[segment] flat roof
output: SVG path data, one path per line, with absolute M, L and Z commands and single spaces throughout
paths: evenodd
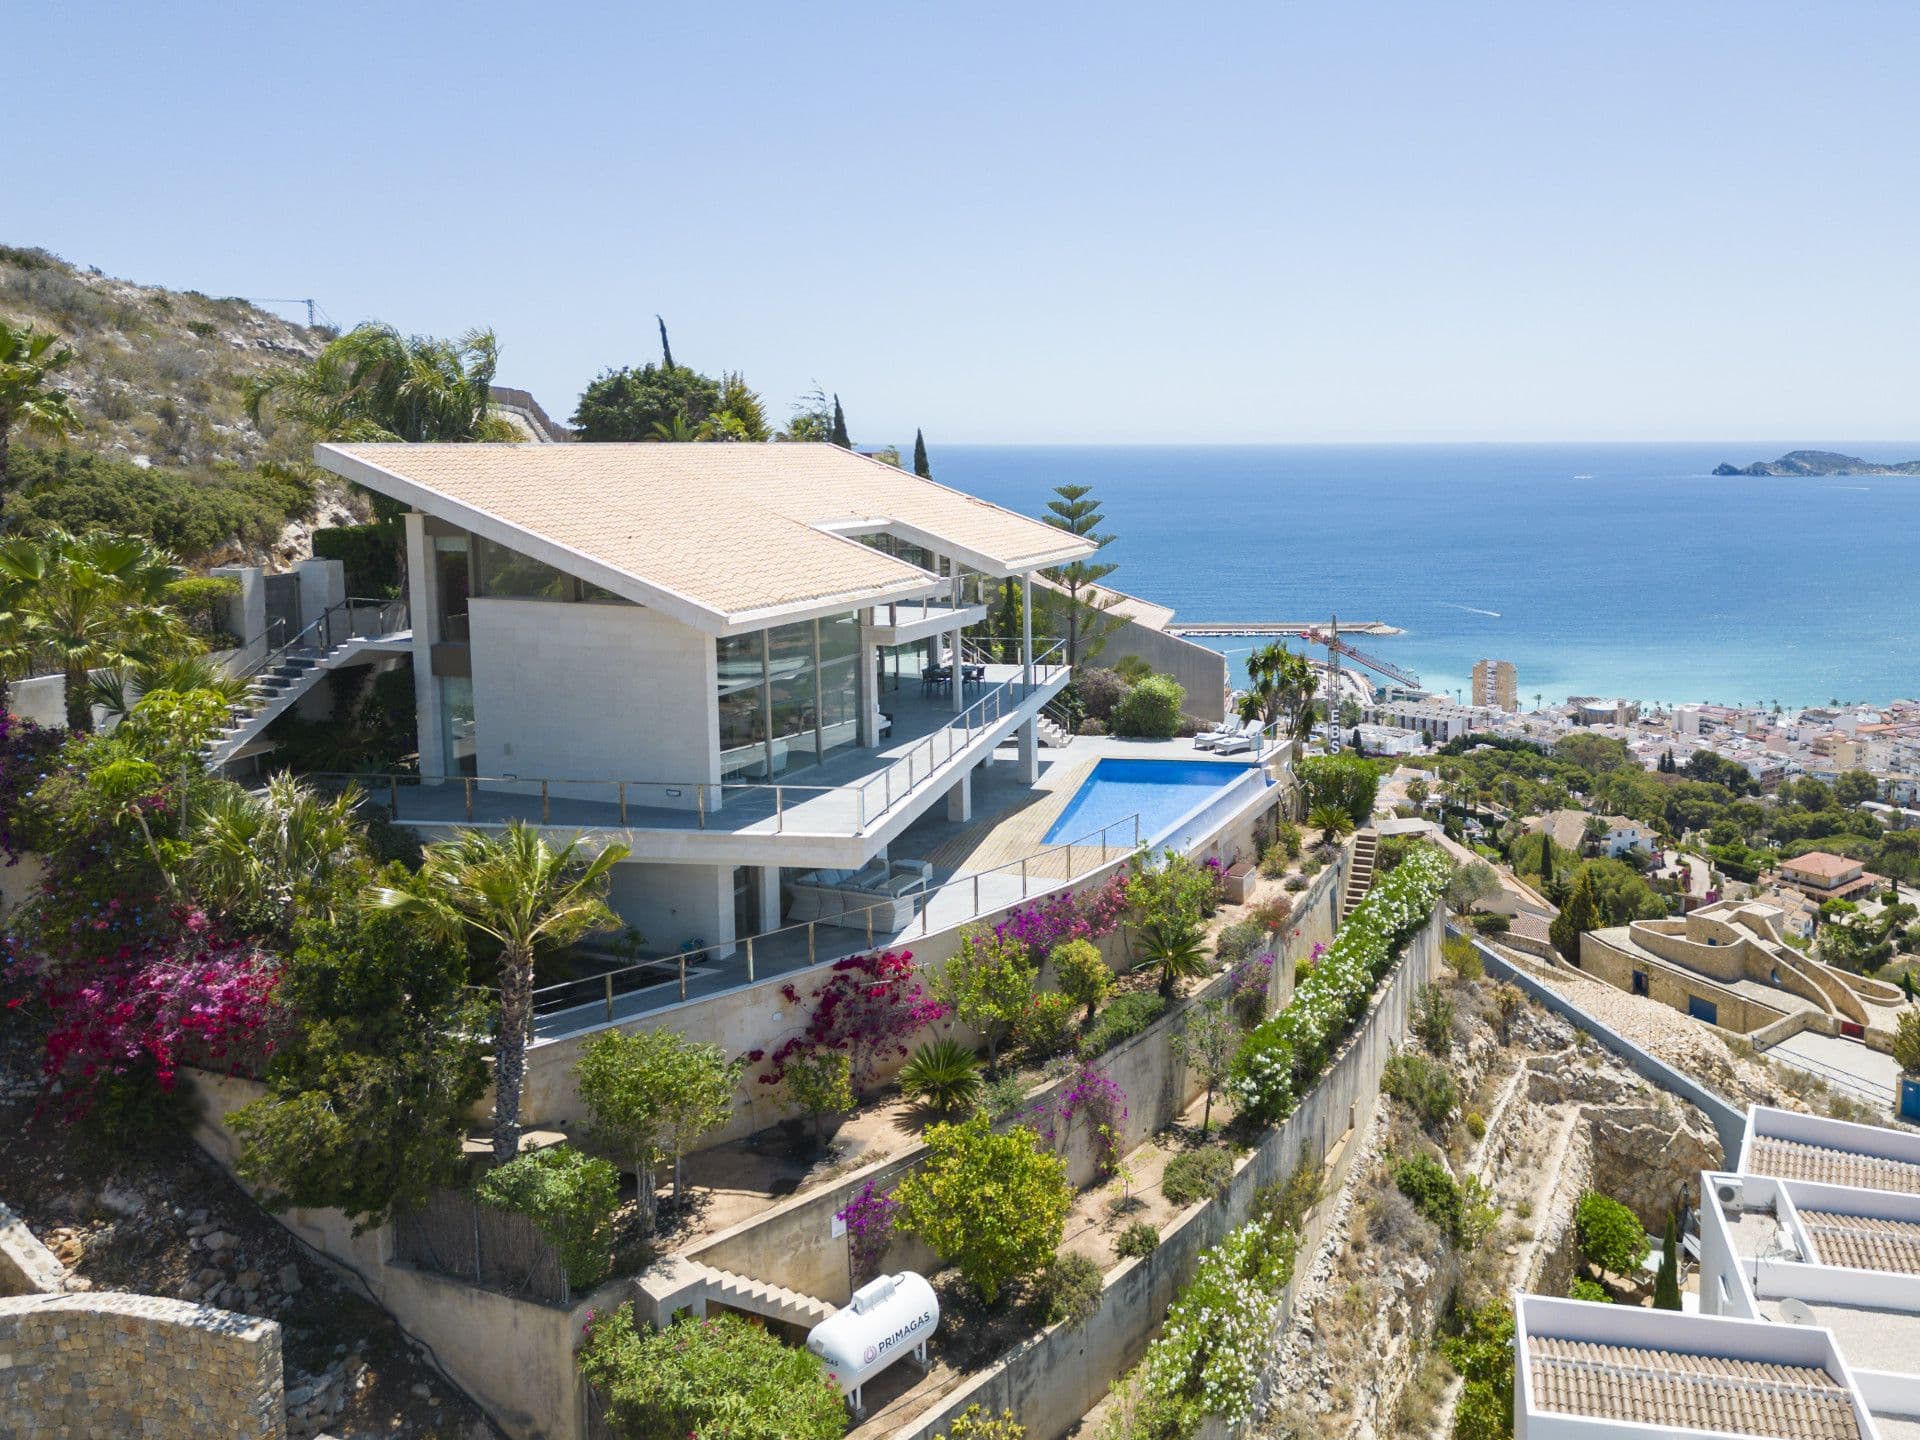
M 317 444 L 316 463 L 348 479 L 716 635 L 921 593 L 938 582 L 928 572 L 856 540 L 857 535 L 882 531 L 957 557 L 972 569 L 1001 577 L 1065 563 L 1094 552 L 1092 541 L 836 446 L 816 443 Z
M 1786 1440 L 1857 1440 L 1861 1433 L 1848 1390 L 1824 1368 L 1531 1335 L 1526 1340 L 1536 1408 L 1595 1419 Z

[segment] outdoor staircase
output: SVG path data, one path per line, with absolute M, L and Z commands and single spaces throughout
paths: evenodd
M 1339 912 L 1340 921 L 1344 922 L 1369 891 L 1373 882 L 1379 833 L 1370 828 L 1357 832 Z
M 201 750 L 210 771 L 220 769 L 316 686 L 327 673 L 350 659 L 358 659 L 370 642 L 398 642 L 409 637 L 397 626 L 404 622 L 404 608 L 391 604 L 349 601 L 333 607 L 286 644 L 270 651 L 250 676 L 246 692 L 231 709 L 229 724 Z M 360 611 L 374 610 L 373 634 L 355 634 L 356 605 Z
M 837 1307 L 813 1297 L 721 1269 L 704 1267 L 707 1271 L 706 1300 L 809 1330 L 835 1313 Z
M 1038 741 L 1041 746 L 1051 748 L 1065 748 L 1071 744 L 1073 737 L 1066 728 L 1046 714 L 1042 713 L 1037 718 Z

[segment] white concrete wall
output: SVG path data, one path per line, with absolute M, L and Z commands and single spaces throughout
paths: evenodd
M 643 607 L 483 597 L 471 601 L 471 644 L 479 774 L 555 779 L 652 781 L 680 785 L 719 781 L 715 655 L 712 638 Z M 634 804 L 681 803 L 635 792 Z M 613 799 L 611 791 L 604 791 L 584 798 Z M 695 804 L 691 793 L 682 798 L 687 809 Z
M 706 946 L 729 946 L 735 939 L 732 866 L 623 862 L 610 871 L 608 902 L 625 922 L 638 928 L 647 939 L 649 951 L 673 951 L 692 939 Z
M 64 730 L 66 726 L 65 703 L 65 681 L 62 675 L 55 674 L 10 681 L 7 693 L 7 708 L 11 713 L 44 727 Z

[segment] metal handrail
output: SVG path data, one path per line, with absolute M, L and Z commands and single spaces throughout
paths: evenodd
M 1058 667 L 1043 667 L 1038 658 L 1032 686 L 1015 677 L 994 686 L 986 695 L 913 744 L 907 753 L 868 777 L 835 785 L 813 785 L 778 782 L 649 781 L 597 778 L 508 775 L 432 777 L 386 773 L 316 772 L 307 778 L 329 781 L 355 781 L 375 795 L 384 795 L 390 819 L 400 820 L 399 791 L 402 779 L 410 786 L 460 786 L 464 791 L 462 811 L 466 823 L 474 822 L 476 795 L 489 786 L 510 786 L 530 798 L 538 786 L 540 824 L 550 824 L 555 790 L 587 789 L 600 791 L 617 808 L 617 826 L 628 827 L 630 807 L 650 792 L 677 801 L 692 800 L 691 808 L 697 830 L 717 828 L 714 817 L 724 813 L 729 795 L 770 799 L 774 833 L 786 833 L 792 798 L 844 795 L 853 799 L 857 824 L 852 833 L 865 834 L 875 822 L 930 783 L 958 753 L 1052 679 Z M 770 817 L 756 813 L 750 824 Z M 561 794 L 562 800 L 583 798 Z
M 613 1021 L 616 995 L 616 978 L 638 970 L 678 966 L 677 982 L 679 999 L 686 1000 L 690 965 L 704 958 L 721 959 L 720 950 L 744 951 L 747 984 L 756 983 L 756 946 L 785 935 L 807 935 L 807 969 L 870 950 L 879 938 L 889 943 L 908 936 L 914 921 L 896 930 L 874 930 L 874 912 L 891 911 L 902 897 L 915 901 L 921 937 L 931 933 L 929 903 L 936 893 L 972 888 L 973 904 L 968 913 L 950 924 L 967 925 L 1006 906 L 981 903 L 981 881 L 1002 872 L 1017 872 L 1021 879 L 1020 901 L 1056 893 L 1086 878 L 1073 870 L 1074 850 L 1098 855 L 1087 875 L 1112 862 L 1111 851 L 1121 850 L 1129 857 L 1141 850 L 1141 818 L 1138 811 L 1069 840 L 1045 845 L 1028 855 L 986 869 L 955 876 L 937 886 L 931 882 L 912 896 L 888 897 L 835 916 L 836 922 L 851 914 L 865 916 L 865 943 L 823 954 L 817 939 L 822 920 L 805 921 L 733 940 L 731 947 L 716 944 L 635 960 L 593 976 L 557 982 L 532 991 L 535 1015 L 585 1007 L 602 998 L 606 1018 Z M 1065 877 L 1034 891 L 1034 867 L 1050 854 L 1063 854 Z M 586 998 L 561 1005 L 544 998 L 582 987 L 592 987 Z M 1115 843 L 1116 831 L 1130 839 L 1124 844 Z M 827 928 L 843 931 L 849 927 L 837 923 Z M 495 987 L 475 987 L 491 992 Z
M 261 658 L 236 673 L 236 678 L 249 679 L 283 660 L 317 630 L 325 630 L 326 642 L 320 647 L 323 653 L 332 648 L 332 617 L 340 610 L 348 611 L 351 624 L 351 612 L 357 609 L 373 608 L 384 617 L 390 613 L 405 615 L 408 603 L 404 600 L 381 600 L 363 597 L 351 597 L 326 608 L 316 619 L 304 627 L 290 639 L 277 646 L 271 646 Z M 285 628 L 285 620 L 276 620 L 269 626 L 267 634 L 271 635 L 276 628 Z M 384 627 L 379 633 L 392 633 Z M 347 638 L 364 638 L 350 634 Z

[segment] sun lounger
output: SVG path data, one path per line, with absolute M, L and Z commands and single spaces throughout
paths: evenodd
M 1197 734 L 1194 738 L 1195 748 L 1205 750 L 1215 749 L 1224 743 L 1244 734 L 1246 723 L 1237 717 L 1230 717 L 1220 726 L 1208 731 Z

